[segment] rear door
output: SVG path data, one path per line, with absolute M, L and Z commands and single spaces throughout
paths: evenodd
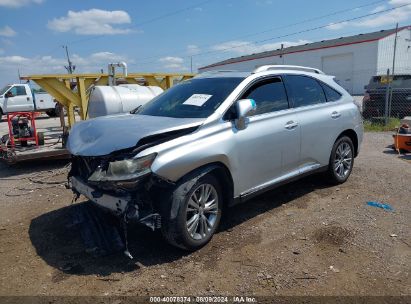
M 13 97 L 7 97 L 6 100 L 7 108 L 7 112 L 29 111 L 33 111 L 34 110 L 34 106 L 31 95 L 28 94 L 24 85 L 15 85 L 8 91 L 12 93 Z
M 288 100 L 284 85 L 281 77 L 271 77 L 257 81 L 247 89 L 239 99 L 249 98 L 255 100 L 257 107 L 255 112 L 249 114 L 249 119 L 247 127 L 243 130 L 240 130 L 233 135 L 236 143 L 236 152 L 237 156 L 239 177 L 238 184 L 240 193 L 256 191 L 274 182 L 293 170 L 298 170 L 300 131 L 295 116 L 289 106 Z
M 312 77 L 301 75 L 287 75 L 285 81 L 297 119 L 301 127 L 300 162 L 300 167 L 301 173 L 315 169 L 322 166 L 328 165 L 330 155 L 332 147 L 341 130 L 341 120 L 344 112 L 344 106 L 341 102 L 341 94 Z M 331 92 L 326 93 L 330 96 L 328 102 L 327 100 L 324 87 Z

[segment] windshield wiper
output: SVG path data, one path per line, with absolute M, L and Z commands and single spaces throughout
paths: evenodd
M 141 105 L 140 105 L 134 109 L 130 111 L 130 114 L 136 114 L 139 109 L 140 109 Z

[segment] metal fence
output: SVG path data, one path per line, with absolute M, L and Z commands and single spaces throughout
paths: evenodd
M 384 88 L 372 89 L 366 90 L 362 103 L 362 113 L 364 119 L 373 123 L 387 124 L 391 118 L 401 119 L 406 116 L 411 116 L 411 88 L 392 88 L 388 86 Z

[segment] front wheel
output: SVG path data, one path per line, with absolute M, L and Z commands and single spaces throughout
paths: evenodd
M 337 139 L 337 140 L 334 144 L 330 157 L 329 165 L 328 170 L 328 174 L 330 179 L 333 184 L 341 184 L 345 182 L 351 174 L 354 163 L 354 149 L 352 141 L 349 137 L 344 136 Z
M 217 229 L 220 221 L 222 210 L 223 198 L 220 186 L 217 179 L 210 174 L 200 177 L 195 177 L 177 186 L 172 195 L 172 200 L 162 216 L 163 221 L 162 226 L 162 232 L 167 241 L 171 244 L 186 250 L 196 250 L 208 243 Z

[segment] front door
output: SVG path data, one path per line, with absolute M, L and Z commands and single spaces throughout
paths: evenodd
M 271 77 L 260 80 L 253 85 L 242 94 L 241 99 L 248 98 L 253 99 L 256 103 L 256 110 L 249 114 L 247 128 L 234 132 L 237 166 L 237 184 L 239 188 L 234 192 L 244 194 L 259 190 L 276 182 L 289 173 L 298 169 L 300 142 L 300 128 L 292 109 L 290 109 L 287 96 L 283 82 L 280 77 Z
M 12 93 L 12 97 L 6 97 L 5 100 L 7 106 L 6 107 L 6 111 L 8 112 L 29 111 L 33 111 L 34 109 L 34 105 L 31 96 L 27 94 L 26 89 L 24 85 L 15 85 L 8 91 Z

